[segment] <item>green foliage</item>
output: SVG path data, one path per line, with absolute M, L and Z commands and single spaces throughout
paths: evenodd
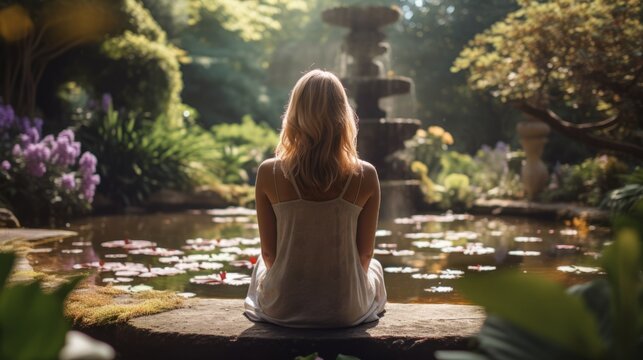
M 443 209 L 465 209 L 471 207 L 476 197 L 510 198 L 521 196 L 522 188 L 514 159 L 518 157 L 506 144 L 499 142 L 494 149 L 485 145 L 477 153 L 475 157 L 448 149 L 454 142 L 451 134 L 438 126 L 431 126 L 426 130 L 420 129 L 413 138 L 405 142 L 405 148 L 394 155 L 411 166 L 411 171 L 419 177 L 426 202 L 436 204 Z
M 273 153 L 278 141 L 278 134 L 271 128 L 264 123 L 260 124 L 255 123 L 250 116 L 244 116 L 240 124 L 220 124 L 212 127 L 213 136 L 220 159 L 220 166 L 216 171 L 219 178 L 225 183 L 245 183 L 249 181 L 253 184 L 259 164 Z
M 5 359 L 25 360 L 34 359 L 56 359 L 65 342 L 65 337 L 70 325 L 63 315 L 63 308 L 65 299 L 82 278 L 76 278 L 49 293 L 42 292 L 40 282 L 15 285 L 9 287 L 5 285 L 15 258 L 15 254 L 0 253 L 0 284 L 4 285 L 0 289 L 0 358 Z
M 141 121 L 132 116 L 122 115 L 110 108 L 106 113 L 95 113 L 92 121 L 82 126 L 79 131 L 83 140 L 94 153 L 102 159 L 97 167 L 102 179 L 98 192 L 122 204 L 134 204 L 139 203 L 152 193 L 163 188 L 189 190 L 199 184 L 213 183 L 217 177 L 213 172 L 219 164 L 213 137 L 198 126 L 185 126 L 179 127 L 168 125 L 164 118 L 153 121 Z
M 618 138 L 633 137 L 635 132 L 643 124 L 640 117 L 643 83 L 637 75 L 640 70 L 640 50 L 643 46 L 643 26 L 641 22 L 641 4 L 639 0 L 592 1 L 554 0 L 545 2 L 537 1 L 519 1 L 520 9 L 511 13 L 504 19 L 473 39 L 454 62 L 453 71 L 469 71 L 468 82 L 473 89 L 489 92 L 502 101 L 534 101 L 574 114 L 581 121 L 593 116 L 605 117 L 618 114 L 622 120 L 620 128 L 610 134 Z
M 472 154 L 484 144 L 493 144 L 499 141 L 506 141 L 513 136 L 517 112 L 510 107 L 499 104 L 489 95 L 472 90 L 467 85 L 466 76 L 462 73 L 452 73 L 450 69 L 455 58 L 470 39 L 517 8 L 515 0 L 495 0 L 475 1 L 467 0 L 411 1 L 402 0 L 388 3 L 400 6 L 404 15 L 397 25 L 384 29 L 389 36 L 392 49 L 391 54 L 393 69 L 398 74 L 411 77 L 414 81 L 417 100 L 417 117 L 427 124 L 434 124 L 442 126 L 449 130 L 458 141 L 454 146 L 457 150 Z
M 475 194 L 472 190 L 469 178 L 467 175 L 456 173 L 451 173 L 445 177 L 443 181 L 444 187 L 444 192 L 442 205 L 448 209 L 460 209 L 472 207 Z
M 641 202 L 630 215 L 619 215 L 614 222 L 615 241 L 604 249 L 601 263 L 607 274 L 607 278 L 571 288 L 566 292 L 556 283 L 536 275 L 511 272 L 471 276 L 460 281 L 460 288 L 467 297 L 486 308 L 490 315 L 478 336 L 478 354 L 439 352 L 435 355 L 440 360 L 499 359 L 638 359 L 643 345 L 643 304 L 640 300 L 643 295 L 643 285 L 640 276 L 643 265 L 643 202 Z
M 636 204 L 643 200 L 643 168 L 638 167 L 630 174 L 622 177 L 623 181 L 625 185 L 621 188 L 615 189 L 609 192 L 601 204 L 602 207 L 605 207 L 616 213 L 628 212 L 634 209 Z
M 182 80 L 178 62 L 176 49 L 161 42 L 151 40 L 145 36 L 128 31 L 119 36 L 109 39 L 102 44 L 101 50 L 110 62 L 109 68 L 102 73 L 100 91 L 113 94 L 115 104 L 130 109 L 138 110 L 149 113 L 152 118 L 167 113 L 172 119 L 177 118 L 176 108 L 180 102 L 180 94 L 182 87 Z
M 615 157 L 604 155 L 587 159 L 581 163 L 574 165 L 562 165 L 555 169 L 550 187 L 541 194 L 541 198 L 545 201 L 576 201 L 593 206 L 599 205 L 609 191 L 617 188 L 622 185 L 622 175 L 628 171 L 627 165 Z

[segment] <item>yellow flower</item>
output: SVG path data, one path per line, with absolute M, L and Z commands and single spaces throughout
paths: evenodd
M 430 126 L 428 129 L 428 133 L 435 137 L 441 137 L 445 132 L 443 128 L 438 126 Z
M 448 145 L 452 145 L 454 142 L 453 136 L 448 132 L 445 132 L 442 136 L 442 143 Z
M 426 131 L 422 129 L 418 129 L 415 136 L 417 137 L 426 138 L 427 134 L 427 132 Z

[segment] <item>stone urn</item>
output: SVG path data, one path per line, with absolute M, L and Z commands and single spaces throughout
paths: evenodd
M 546 166 L 541 159 L 545 144 L 548 140 L 547 137 L 550 132 L 550 127 L 545 123 L 532 117 L 528 117 L 527 119 L 518 123 L 516 128 L 526 159 L 523 161 L 521 173 L 522 182 L 528 199 L 533 200 L 537 194 L 546 187 L 549 179 L 549 174 Z

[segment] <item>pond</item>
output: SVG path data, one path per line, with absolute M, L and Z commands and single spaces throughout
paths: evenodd
M 97 284 L 110 284 L 136 291 L 151 288 L 177 291 L 187 297 L 244 298 L 253 264 L 260 255 L 257 225 L 252 209 L 233 209 L 152 214 L 99 216 L 79 220 L 69 226 L 80 235 L 35 250 L 29 257 L 36 270 L 58 273 L 89 273 Z M 514 268 L 522 272 L 543 274 L 566 285 L 583 282 L 602 275 L 601 269 L 595 267 L 598 254 L 610 235 L 609 230 L 580 223 L 573 226 L 555 222 L 523 218 L 447 214 L 443 215 L 422 215 L 381 221 L 377 232 L 375 256 L 384 266 L 389 302 L 441 303 L 466 303 L 458 291 L 457 279 L 475 272 Z

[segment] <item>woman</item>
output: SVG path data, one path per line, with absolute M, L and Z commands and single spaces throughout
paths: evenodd
M 275 158 L 264 161 L 258 169 L 255 195 L 262 255 L 254 268 L 252 279 L 245 302 L 246 315 L 253 321 L 265 321 L 288 327 L 344 327 L 377 320 L 387 300 L 381 264 L 372 257 L 380 203 L 379 182 L 375 168 L 371 164 L 359 160 L 356 150 L 356 127 L 355 118 L 340 80 L 330 72 L 314 70 L 304 75 L 295 85 L 285 114 Z

